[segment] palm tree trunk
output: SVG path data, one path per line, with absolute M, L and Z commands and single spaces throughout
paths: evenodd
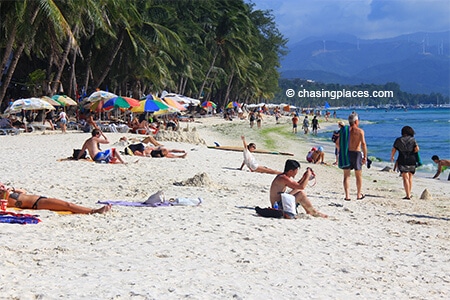
M 7 75 L 3 84 L 2 88 L 0 92 L 0 97 L 1 101 L 0 104 L 1 105 L 6 94 L 6 91 L 8 87 L 16 68 L 19 60 L 24 50 L 26 44 L 22 43 L 18 49 L 16 50 L 12 61 L 7 73 Z
M 73 37 L 69 36 L 59 65 L 57 74 L 54 80 L 53 81 L 52 90 L 52 94 L 56 94 L 58 87 L 62 84 L 60 81 L 68 56 L 69 55 L 72 44 L 72 38 Z
M 117 55 L 122 45 L 124 38 L 124 30 L 121 30 L 121 32 L 118 40 L 117 41 L 115 48 L 111 56 L 107 66 L 104 70 L 104 71 L 100 77 L 96 82 L 95 86 L 98 87 L 102 84 L 108 74 Z
M 228 101 L 228 100 L 231 90 L 232 83 L 234 76 L 234 70 L 233 70 L 230 76 L 226 92 L 225 98 L 224 99 L 225 101 L 224 106 Z
M 13 46 L 15 39 L 17 30 L 17 26 L 15 24 L 7 42 L 4 54 L 1 65 L 0 70 L 0 76 L 2 76 L 5 70 L 7 62 L 9 59 L 12 52 Z
M 0 107 L 4 99 L 7 89 L 11 81 L 13 75 L 17 66 L 19 60 L 24 50 L 26 45 L 26 41 L 23 41 L 15 52 L 9 68 L 5 80 L 2 84 L 3 84 L 0 91 Z M 32 15 L 30 20 L 30 24 L 34 24 L 34 20 L 35 21 L 37 16 L 40 9 L 40 6 L 36 6 L 36 7 Z M 31 40 L 33 40 L 36 34 L 36 30 L 34 30 L 31 35 Z
M 216 59 L 219 53 L 219 47 L 217 47 L 215 53 L 213 57 L 213 59 L 210 65 L 210 67 L 206 75 L 201 87 L 199 91 L 198 98 L 200 99 L 202 95 L 204 88 L 208 80 L 210 74 L 214 67 Z

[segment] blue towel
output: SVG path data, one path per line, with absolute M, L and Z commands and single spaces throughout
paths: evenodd
M 19 214 L 11 212 L 5 212 L 7 211 L 3 212 L 0 212 L 0 223 L 21 224 L 36 224 L 40 222 L 41 220 L 36 217 L 38 216 L 26 214 Z
M 349 139 L 349 125 L 345 126 L 340 129 L 339 140 L 339 148 L 338 167 L 342 169 L 350 167 L 350 162 L 348 153 Z

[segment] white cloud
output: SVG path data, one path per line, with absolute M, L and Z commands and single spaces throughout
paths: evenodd
M 424 31 L 434 32 L 450 30 L 450 0 L 422 0 L 418 1 L 410 0 L 350 0 L 346 1 L 336 0 L 321 0 L 317 1 L 311 0 L 252 0 L 257 9 L 272 9 L 279 29 L 293 43 L 309 36 L 342 33 L 352 34 L 362 38 L 385 38 L 413 32 Z

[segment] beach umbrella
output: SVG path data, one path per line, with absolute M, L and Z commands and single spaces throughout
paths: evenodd
M 167 98 L 164 98 L 165 103 L 174 108 L 180 111 L 182 111 L 186 110 L 186 108 L 178 102 L 170 98 L 166 97 Z
M 148 98 L 148 99 L 140 101 L 140 105 L 132 108 L 131 107 L 131 111 L 136 113 L 151 112 L 156 112 L 156 111 L 168 109 L 169 107 L 168 105 L 158 100 Z
M 54 95 L 53 94 L 52 99 L 55 100 L 61 104 L 59 105 L 66 106 L 74 106 L 78 104 L 76 101 L 69 97 L 65 95 Z
M 226 107 L 226 108 L 231 109 L 231 108 L 240 107 L 240 104 L 235 101 L 231 101 L 233 102 L 229 102 Z
M 217 106 L 214 102 L 210 101 L 204 101 L 201 105 L 201 106 L 206 108 L 207 107 L 211 107 L 216 108 Z
M 56 101 L 53 99 L 47 96 L 42 96 L 41 99 L 45 101 L 54 106 L 61 106 L 61 104 L 57 101 Z
M 140 105 L 140 101 L 129 97 L 116 96 L 118 97 L 111 98 L 104 102 L 102 108 L 105 110 L 109 110 L 115 108 L 123 108 L 127 109 L 131 107 L 136 107 Z
M 97 91 L 93 93 L 88 97 L 88 101 L 90 102 L 105 101 L 118 96 L 112 93 L 104 91 Z
M 6 113 L 17 113 L 22 111 L 23 110 L 55 110 L 55 107 L 49 103 L 40 98 L 32 97 L 33 98 L 19 99 L 13 102 L 11 106 L 4 112 Z

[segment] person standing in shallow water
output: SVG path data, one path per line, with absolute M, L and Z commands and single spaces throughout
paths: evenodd
M 397 160 L 398 168 L 401 174 L 403 181 L 403 185 L 406 195 L 403 199 L 410 200 L 412 196 L 411 194 L 412 186 L 412 180 L 415 173 L 417 161 L 417 154 L 419 150 L 419 147 L 414 137 L 415 133 L 412 127 L 408 126 L 404 126 L 401 131 L 402 136 L 396 139 L 393 145 L 391 153 L 391 161 L 393 162 L 397 151 L 399 152 Z

